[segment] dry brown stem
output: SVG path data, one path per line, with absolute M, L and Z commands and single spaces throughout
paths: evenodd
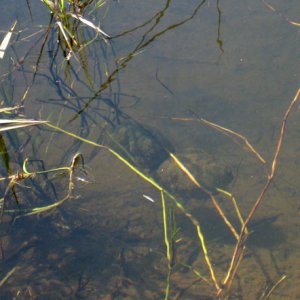
M 262 201 L 263 197 L 268 189 L 273 180 L 277 168 L 278 158 L 280 153 L 285 132 L 286 124 L 288 118 L 291 111 L 295 105 L 299 97 L 300 93 L 300 88 L 296 93 L 284 116 L 281 127 L 279 139 L 277 145 L 271 167 L 271 172 L 268 176 L 267 180 L 263 188 L 255 202 L 242 227 L 240 233 L 238 241 L 237 241 L 230 265 L 226 276 L 223 282 L 223 287 L 227 288 L 231 285 L 237 271 L 237 263 L 239 265 L 240 257 L 243 253 L 242 248 L 243 250 L 243 243 L 246 238 L 245 232 L 247 226 L 253 217 L 255 213 Z
M 291 20 L 287 17 L 281 12 L 279 11 L 273 6 L 268 3 L 264 0 L 261 0 L 264 5 L 273 12 L 278 14 L 279 16 L 290 24 L 296 26 L 300 27 L 300 23 L 296 22 Z
M 247 139 L 247 138 L 240 134 L 234 131 L 227 128 L 226 128 L 202 118 L 198 119 L 188 118 L 172 118 L 172 120 L 182 121 L 187 122 L 200 122 L 230 137 L 236 138 L 243 143 L 245 147 L 257 157 L 260 162 L 265 163 L 267 162 L 264 159 L 258 152 L 251 144 Z

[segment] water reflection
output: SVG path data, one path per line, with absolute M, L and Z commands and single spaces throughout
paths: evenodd
M 217 43 L 221 52 L 221 56 L 224 52 L 223 45 L 223 42 L 221 38 L 221 22 L 222 12 L 220 8 L 220 5 L 219 0 L 217 0 L 217 8 L 218 18 L 218 22 L 217 39 Z

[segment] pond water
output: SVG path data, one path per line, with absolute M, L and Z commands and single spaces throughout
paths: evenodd
M 243 218 L 247 217 L 268 179 L 284 115 L 299 88 L 300 58 L 298 49 L 299 39 L 300 6 L 297 0 L 244 1 L 192 0 L 146 1 L 124 0 L 91 1 L 84 9 L 84 17 L 110 35 L 109 39 L 95 33 L 94 29 L 69 17 L 80 48 L 72 41 L 72 53 L 61 34 L 58 41 L 59 28 L 44 2 L 32 0 L 24 1 L 14 0 L 0 3 L 0 8 L 7 13 L 2 16 L 0 41 L 17 20 L 10 43 L 0 64 L 0 91 L 1 107 L 17 107 L 10 115 L 0 114 L 3 119 L 23 118 L 49 121 L 49 125 L 32 126 L 3 132 L 1 136 L 1 176 L 8 179 L 1 181 L 2 213 L 0 244 L 0 299 L 165 299 L 168 271 L 161 197 L 161 192 L 131 168 L 114 153 L 119 154 L 146 176 L 167 188 L 201 226 L 210 260 L 220 289 L 227 273 L 237 240 L 221 218 L 209 196 L 217 201 L 239 233 L 241 226 L 231 199 L 215 189 L 221 187 L 234 196 Z M 249 224 L 243 259 L 234 278 L 229 294 L 229 299 L 299 299 L 300 292 L 299 184 L 300 177 L 299 106 L 297 102 L 289 116 L 274 178 Z M 166 194 L 168 229 L 178 233 L 170 240 L 172 253 L 169 299 L 218 299 L 215 286 L 194 224 Z M 169 156 L 173 152 L 210 192 L 200 191 Z M 46 172 L 24 179 L 22 165 L 27 158 L 30 172 L 66 167 L 65 171 Z M 231 130 L 246 138 L 267 163 L 263 163 L 245 145 L 245 140 L 227 131 Z M 223 127 L 221 131 L 206 123 L 203 119 Z M 28 215 L 40 207 L 47 207 L 44 212 Z M 67 174 L 75 159 L 78 164 Z M 219 298 L 226 298 L 225 290 Z

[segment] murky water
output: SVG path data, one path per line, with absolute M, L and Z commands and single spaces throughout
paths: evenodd
M 46 39 L 50 14 L 43 2 L 31 0 L 2 3 L 1 41 L 14 22 L 18 22 L 9 47 L 0 63 L 1 103 L 3 107 L 22 105 L 18 113 L 30 118 L 47 120 L 52 124 L 94 142 L 110 146 L 145 173 L 168 186 L 184 206 L 200 223 L 206 242 L 208 252 L 220 286 L 226 275 L 236 241 L 208 198 L 201 193 L 185 178 L 177 174 L 171 162 L 167 162 L 166 150 L 174 152 L 209 189 L 224 182 L 226 189 L 236 198 L 243 217 L 247 216 L 266 182 L 278 140 L 283 117 L 299 86 L 299 28 L 297 24 L 300 9 L 297 1 L 171 1 L 108 1 L 98 9 L 94 0 L 86 9 L 84 16 L 113 37 L 106 42 L 92 29 L 79 25 L 77 40 L 91 42 L 74 53 L 69 62 L 63 56 L 69 52 L 64 42 L 57 43 L 57 28 L 54 23 Z M 0 184 L 5 203 L 1 226 L 0 299 L 164 299 L 168 269 L 164 236 L 160 192 L 142 179 L 111 153 L 45 126 L 3 132 L 1 143 L 2 162 L 1 175 L 5 177 L 22 171 L 22 164 L 27 157 L 31 160 L 28 166 L 30 170 L 45 170 L 70 165 L 73 154 L 81 152 L 85 163 L 75 170 L 72 197 L 56 208 L 37 215 L 20 217 L 33 208 L 51 205 L 68 195 L 68 176 L 60 174 L 39 175 L 28 180 L 18 178 L 14 189 L 7 188 L 9 181 Z M 270 299 L 299 299 L 299 200 L 299 107 L 297 103 L 289 117 L 275 177 L 248 228 L 250 233 L 244 257 L 232 286 L 230 299 L 264 299 L 271 293 Z M 176 225 L 179 229 L 171 274 L 170 299 L 217 299 L 194 224 L 176 208 Z M 200 117 L 245 136 L 266 161 L 263 165 L 255 155 L 246 149 L 239 138 L 226 135 L 200 122 Z M 231 199 L 215 194 L 226 215 L 236 228 L 240 227 Z

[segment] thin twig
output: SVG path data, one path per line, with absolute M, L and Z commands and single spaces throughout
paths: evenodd
M 216 199 L 211 192 L 206 189 L 203 185 L 199 183 L 191 173 L 180 161 L 173 153 L 169 153 L 170 156 L 174 161 L 177 165 L 184 173 L 189 179 L 191 181 L 201 190 L 205 192 L 210 198 L 213 204 L 217 211 L 224 221 L 225 223 L 228 227 L 235 237 L 237 240 L 239 236 L 237 232 L 233 226 L 227 218 L 224 212 L 223 212 Z
M 242 246 L 244 240 L 246 228 L 262 201 L 263 197 L 268 189 L 273 180 L 275 173 L 277 167 L 278 159 L 280 153 L 285 132 L 286 124 L 288 118 L 291 111 L 295 105 L 299 97 L 300 93 L 300 89 L 299 88 L 288 108 L 284 116 L 281 127 L 279 139 L 277 145 L 272 163 L 270 176 L 269 174 L 266 183 L 253 206 L 242 227 L 232 258 L 225 280 L 223 282 L 223 286 L 227 286 L 228 282 L 232 281 L 236 272 L 234 272 L 236 264 L 239 260 L 239 257 L 241 252 L 240 250 Z
M 2 287 L 5 282 L 10 278 L 17 269 L 17 267 L 13 267 L 15 268 L 12 268 L 0 282 L 0 287 Z
M 266 298 L 266 300 L 270 298 L 271 295 L 274 291 L 281 283 L 281 281 L 282 283 L 284 279 L 285 280 L 287 276 L 285 275 L 283 275 L 272 287 L 264 298 L 265 300 Z
M 285 16 L 282 12 L 278 11 L 275 7 L 271 5 L 264 0 L 261 0 L 264 5 L 273 12 L 278 14 L 281 18 L 287 22 L 292 25 L 297 26 L 298 26 L 299 28 L 300 24 L 299 22 L 296 22 Z
M 235 137 L 242 141 L 243 143 L 250 152 L 254 153 L 254 154 L 258 159 L 260 161 L 263 163 L 266 163 L 265 159 L 261 156 L 258 152 L 251 144 L 246 137 L 232 130 L 219 125 L 215 123 L 209 121 L 203 118 L 198 119 L 190 118 L 172 118 L 170 119 L 175 120 L 189 122 L 200 122 L 230 137 L 231 136 Z

